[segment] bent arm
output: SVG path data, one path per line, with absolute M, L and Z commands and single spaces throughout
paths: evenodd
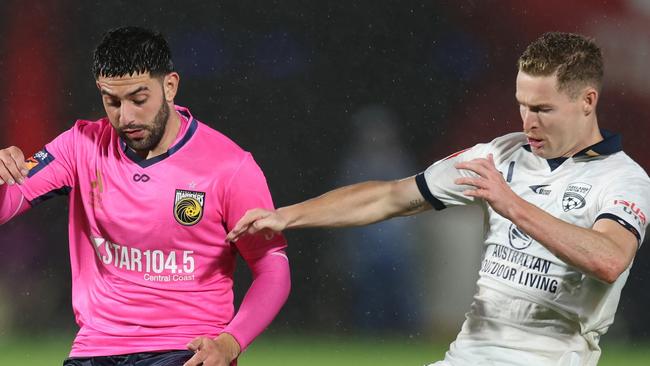
M 591 276 L 608 283 L 613 283 L 629 266 L 633 259 L 641 237 L 639 229 L 632 227 L 630 232 L 627 227 L 605 216 L 597 219 L 591 228 L 580 227 L 564 221 L 537 207 L 519 196 L 512 190 L 494 164 L 493 156 L 489 154 L 487 158 L 478 158 L 470 161 L 457 163 L 455 168 L 474 171 L 479 176 L 471 177 L 462 177 L 455 180 L 456 184 L 465 187 L 470 186 L 463 192 L 467 196 L 484 199 L 499 214 L 512 222 L 564 262 Z M 641 193 L 648 188 L 643 179 L 639 185 Z M 613 189 L 615 195 L 606 200 L 615 203 L 617 189 Z M 605 211 L 611 218 L 611 213 L 622 211 L 609 209 Z
M 398 216 L 406 216 L 430 209 L 430 205 L 425 201 L 417 187 L 414 176 L 400 180 L 390 181 L 369 181 L 339 188 L 312 199 L 293 205 L 278 209 L 278 213 L 287 220 L 287 228 L 361 226 L 381 221 Z
M 239 344 L 242 351 L 269 325 L 286 301 L 290 290 L 290 274 L 288 260 L 283 251 L 278 251 L 267 254 L 261 258 L 247 262 L 253 273 L 253 281 L 243 300 L 239 310 L 231 322 L 222 332 L 233 336 Z
M 618 223 L 609 219 L 600 219 L 590 228 L 583 228 L 558 219 L 524 200 L 519 197 L 518 204 L 514 205 L 509 214 L 511 221 L 563 261 L 585 273 L 607 283 L 613 283 L 628 267 L 634 258 L 638 245 L 636 236 Z

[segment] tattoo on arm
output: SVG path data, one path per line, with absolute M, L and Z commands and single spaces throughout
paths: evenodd
M 424 200 L 422 199 L 416 199 L 410 201 L 408 208 L 409 211 L 414 210 L 415 210 L 422 207 L 424 204 Z

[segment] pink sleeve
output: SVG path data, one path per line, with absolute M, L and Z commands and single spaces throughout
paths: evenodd
M 290 275 L 288 259 L 282 250 L 248 262 L 253 274 L 253 282 L 248 290 L 236 315 L 223 332 L 231 334 L 238 342 L 243 352 L 257 336 L 262 333 L 275 317 L 285 302 L 290 292 Z
M 23 184 L 18 186 L 23 195 L 29 202 L 33 206 L 56 195 L 67 195 L 74 186 L 74 165 L 75 143 L 74 138 L 77 127 L 67 131 L 60 135 L 31 157 L 27 159 L 27 163 L 30 170 L 27 178 Z
M 24 212 L 30 207 L 17 185 L 10 185 L 4 184 L 0 186 L 0 225 L 5 223 Z
M 247 154 L 229 183 L 224 201 L 224 216 L 227 229 L 229 232 L 243 215 L 249 210 L 255 208 L 275 209 L 273 204 L 266 180 L 261 170 L 250 154 Z M 286 247 L 286 241 L 283 235 L 278 234 L 270 236 L 256 235 L 249 235 L 237 241 L 236 245 L 239 252 L 246 261 L 261 257 L 269 253 L 279 251 Z
M 47 199 L 57 195 L 67 194 L 72 188 L 74 183 L 73 165 L 74 157 L 74 141 L 75 129 L 71 129 L 62 134 L 26 160 L 29 170 L 28 176 L 23 184 L 9 186 L 5 184 L 0 187 L 0 225 L 24 212 L 31 207 Z
M 268 326 L 284 304 L 288 296 L 290 288 L 290 276 L 288 259 L 284 251 L 286 241 L 283 235 L 266 236 L 262 235 L 244 237 L 235 244 L 239 252 L 249 265 L 253 274 L 253 281 L 243 300 L 239 310 L 224 332 L 231 334 L 238 342 L 243 350 Z M 228 231 L 232 228 L 247 210 L 255 208 L 274 209 L 273 203 L 264 175 L 249 153 L 240 166 L 230 182 L 225 201 L 224 217 Z

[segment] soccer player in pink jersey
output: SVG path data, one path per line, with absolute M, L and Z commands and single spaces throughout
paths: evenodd
M 97 121 L 78 120 L 72 128 L 59 136 L 27 160 L 18 146 L 0 150 L 0 223 L 4 223 L 42 201 L 56 195 L 68 195 L 70 208 L 69 225 L 73 310 L 79 330 L 65 365 L 224 366 L 235 363 L 238 356 L 270 323 L 286 300 L 290 286 L 289 264 L 284 251 L 286 244 L 283 235 L 251 236 L 234 244 L 225 241 L 226 234 L 249 208 L 273 206 L 264 175 L 250 154 L 223 135 L 195 119 L 188 109 L 174 104 L 180 76 L 174 71 L 168 44 L 161 35 L 142 28 L 125 27 L 109 31 L 94 52 L 93 70 L 107 116 Z M 237 313 L 233 304 L 233 275 L 237 253 L 241 255 L 253 272 L 253 281 Z

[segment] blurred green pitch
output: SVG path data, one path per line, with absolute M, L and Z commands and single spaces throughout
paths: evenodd
M 347 365 L 362 366 L 391 366 L 412 365 L 421 366 L 427 363 L 442 358 L 447 348 L 447 344 L 429 344 L 411 341 L 402 341 L 396 339 L 340 338 L 332 336 L 281 336 L 267 333 L 255 342 L 241 358 L 239 364 L 243 366 L 302 366 L 306 365 L 315 366 Z M 67 354 L 72 335 L 64 334 L 59 337 L 38 338 L 32 339 L 27 337 L 6 339 L 0 337 L 0 365 L 43 366 L 60 365 Z M 650 366 L 650 343 L 636 343 L 631 345 L 617 344 L 603 344 L 604 355 L 598 366 Z

